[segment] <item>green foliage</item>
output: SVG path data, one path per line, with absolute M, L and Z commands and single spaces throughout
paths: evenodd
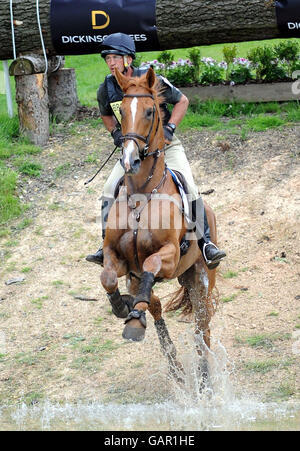
M 230 46 L 231 45 L 227 45 L 223 47 L 223 54 L 225 62 L 229 65 L 233 63 L 237 55 L 237 49 L 236 45 Z
M 190 50 L 188 54 L 190 60 L 192 64 L 192 78 L 194 82 L 198 82 L 200 76 L 201 64 L 201 52 L 199 48 L 194 48 Z
M 265 81 L 270 82 L 272 81 L 283 80 L 287 78 L 284 68 L 279 66 L 277 58 L 276 53 L 273 47 L 265 45 L 265 46 L 255 48 L 250 51 L 247 56 L 255 70 L 256 74 L 256 79 Z
M 276 56 L 286 67 L 287 72 L 289 77 L 292 77 L 292 72 L 300 68 L 299 55 L 299 46 L 298 42 L 287 40 L 281 41 L 276 45 L 274 47 L 274 52 Z
M 235 84 L 243 84 L 255 79 L 258 81 L 267 82 L 286 80 L 292 77 L 293 72 L 300 69 L 299 45 L 296 40 L 288 40 L 279 41 L 274 45 L 261 45 L 252 47 L 249 44 L 246 48 L 247 58 L 238 58 L 238 45 L 223 45 L 222 50 L 223 61 L 218 62 L 213 56 L 201 58 L 202 50 L 196 47 L 188 51 L 189 60 L 179 59 L 179 64 L 174 63 L 174 53 L 167 51 L 163 51 L 158 55 L 159 67 L 155 65 L 155 60 L 151 62 L 154 66 L 155 70 L 160 71 L 169 78 L 175 86 L 187 86 L 191 84 L 200 84 L 207 85 L 233 82 Z
M 228 82 L 230 77 L 229 77 L 232 66 L 237 55 L 237 49 L 236 45 L 230 46 L 231 45 L 227 45 L 223 47 L 223 53 L 224 59 L 227 65 L 226 72 L 226 79 Z
M 169 70 L 165 71 L 165 75 L 170 82 L 171 83 L 178 86 L 186 86 L 193 83 L 195 80 L 195 74 L 192 66 L 184 65 L 182 66 L 177 66 L 176 68 Z
M 174 54 L 171 52 L 167 50 L 166 50 L 162 52 L 158 55 L 158 58 L 157 58 L 159 62 L 163 63 L 166 67 L 167 68 L 171 65 L 174 59 Z
M 253 77 L 249 68 L 245 66 L 239 65 L 240 66 L 236 66 L 229 72 L 228 79 L 236 84 L 244 84 L 248 82 L 253 79 Z
M 201 74 L 200 79 L 200 84 L 206 85 L 213 84 L 218 84 L 223 82 L 224 78 L 224 69 L 221 67 L 213 65 L 209 65 L 204 68 L 204 69 Z

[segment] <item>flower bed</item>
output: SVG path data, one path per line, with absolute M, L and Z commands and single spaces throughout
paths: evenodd
M 201 57 L 199 49 L 195 48 L 190 51 L 188 59 L 181 59 L 174 61 L 171 52 L 165 51 L 160 54 L 157 60 L 144 62 L 140 65 L 143 67 L 148 67 L 152 66 L 156 72 L 166 77 L 172 83 L 176 86 L 181 87 L 218 85 L 232 86 L 251 83 L 255 84 L 259 83 L 290 82 L 300 74 L 300 51 L 298 42 L 289 40 L 285 40 L 274 46 L 264 46 L 255 48 L 248 52 L 247 58 L 237 58 L 237 46 L 223 46 L 223 52 L 224 60 L 219 62 L 209 57 Z

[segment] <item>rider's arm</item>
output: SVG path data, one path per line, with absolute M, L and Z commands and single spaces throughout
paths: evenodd
M 177 88 L 173 85 L 164 77 L 158 75 L 162 88 L 162 95 L 164 99 L 166 105 L 169 104 L 174 105 L 172 112 L 165 115 L 165 119 L 164 124 L 165 122 L 174 123 L 177 127 L 185 115 L 189 104 L 188 98 Z
M 117 123 L 117 121 L 115 117 L 113 116 L 109 116 L 101 115 L 101 118 L 106 129 L 111 133 L 114 128 L 116 127 Z
M 113 112 L 110 104 L 108 98 L 106 86 L 104 81 L 100 86 L 97 92 L 97 97 L 100 113 L 101 118 L 106 129 L 111 133 L 114 140 L 115 145 L 120 147 L 122 143 L 120 139 L 122 135 L 120 129 L 119 124 Z
M 186 113 L 189 103 L 189 101 L 187 97 L 183 94 L 182 95 L 180 99 L 174 106 L 169 121 L 170 123 L 174 123 L 177 127 L 182 120 Z
M 106 129 L 110 132 L 116 127 L 117 123 L 117 121 L 114 115 L 110 104 L 108 98 L 105 82 L 100 85 L 98 90 L 97 93 L 97 97 L 100 114 L 101 118 Z

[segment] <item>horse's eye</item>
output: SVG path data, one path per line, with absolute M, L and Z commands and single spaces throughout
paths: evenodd
M 151 119 L 151 118 L 153 114 L 153 110 L 152 108 L 148 108 L 145 112 L 145 115 L 146 119 Z

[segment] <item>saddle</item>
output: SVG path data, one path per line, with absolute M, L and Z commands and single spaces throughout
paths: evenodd
M 189 193 L 186 180 L 182 173 L 179 172 L 179 171 L 168 169 L 171 174 L 173 180 L 182 199 L 183 209 L 182 213 L 183 213 L 188 224 L 188 225 L 192 225 L 192 219 L 191 221 L 192 215 L 191 208 L 187 197 Z M 184 255 L 188 252 L 190 245 L 190 241 L 184 236 L 181 241 L 180 246 L 180 256 Z M 190 230 L 187 231 L 190 232 Z

